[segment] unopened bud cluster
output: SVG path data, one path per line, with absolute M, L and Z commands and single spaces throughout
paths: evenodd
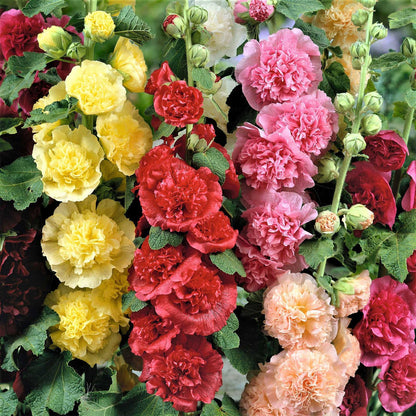
M 342 210 L 338 213 L 341 215 L 344 215 L 343 222 L 346 228 L 351 231 L 359 231 L 364 230 L 373 224 L 374 218 L 374 213 L 362 204 L 355 204 L 346 210 Z

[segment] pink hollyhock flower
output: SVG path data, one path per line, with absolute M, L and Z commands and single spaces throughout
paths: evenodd
M 410 182 L 409 187 L 405 193 L 402 199 L 402 207 L 405 211 L 409 211 L 416 208 L 416 161 L 412 161 L 409 165 L 407 172 L 411 179 Z
M 143 301 L 149 300 L 161 295 L 167 295 L 176 287 L 182 285 L 191 278 L 191 274 L 194 269 L 200 262 L 200 257 L 195 250 L 183 246 L 173 247 L 168 245 L 161 249 L 157 250 L 150 249 L 149 242 L 149 237 L 147 237 L 140 248 L 136 250 L 132 266 L 130 269 L 128 279 L 131 287 L 136 293 L 137 298 Z
M 266 105 L 278 102 L 292 101 L 302 95 L 310 93 L 315 90 L 322 79 L 321 65 L 319 47 L 313 43 L 309 37 L 304 35 L 300 29 L 283 29 L 271 35 L 266 39 L 259 42 L 253 39 L 248 42 L 244 47 L 243 57 L 236 67 L 236 79 L 242 86 L 244 95 L 253 109 L 259 110 Z
M 354 163 L 355 169 L 347 173 L 346 182 L 348 185 L 346 189 L 352 195 L 353 204 L 363 204 L 374 213 L 374 223 L 380 223 L 392 227 L 395 221 L 396 213 L 396 202 L 389 184 L 382 174 L 377 171 L 370 162 L 357 162 Z
M 20 10 L 12 9 L 1 14 L 0 19 L 0 48 L 6 60 L 13 55 L 23 56 L 23 52 L 29 51 L 36 52 L 42 52 L 38 45 L 37 36 L 46 26 L 44 19 L 40 13 L 32 17 L 26 17 Z
M 274 6 L 269 4 L 268 4 L 266 0 L 251 0 L 249 6 L 249 14 L 251 18 L 260 23 L 266 21 L 274 12 Z
M 164 61 L 159 69 L 153 71 L 148 80 L 145 88 L 145 92 L 153 95 L 162 85 L 173 82 L 176 79 L 174 74 L 170 68 L 168 62 Z
M 242 17 L 239 16 L 241 15 L 247 15 L 247 14 L 249 10 L 244 4 L 244 3 L 249 4 L 249 1 L 245 0 L 237 0 L 235 3 L 233 11 L 234 19 L 236 23 L 241 24 L 243 25 L 247 23 L 245 19 Z
M 313 163 L 309 156 L 299 150 L 288 129 L 284 129 L 268 134 L 251 124 L 246 122 L 243 126 L 239 126 L 236 133 L 237 138 L 232 157 L 237 169 L 244 174 L 247 185 L 257 189 L 302 191 L 315 185 L 312 178 L 317 172 L 317 168 Z
M 184 333 L 192 335 L 209 335 L 221 329 L 225 324 L 231 313 L 236 308 L 237 290 L 236 284 L 233 277 L 219 272 L 217 268 L 200 263 L 200 264 L 188 272 L 192 276 L 181 286 L 174 288 L 169 295 L 161 295 L 152 301 L 155 307 L 157 314 L 164 318 L 168 318 L 181 329 Z
M 416 347 L 414 343 L 410 345 L 408 354 L 401 358 L 395 361 L 388 361 L 382 365 L 379 377 L 382 381 L 377 386 L 379 394 L 379 399 L 384 409 L 388 412 L 402 412 L 408 409 L 416 403 Z
M 312 235 L 300 227 L 317 217 L 317 213 L 312 202 L 304 205 L 301 196 L 295 193 L 289 192 L 281 192 L 275 194 L 274 203 L 267 202 L 262 205 L 250 208 L 241 215 L 249 222 L 241 233 L 249 243 L 259 247 L 261 254 L 275 261 L 278 267 L 283 267 L 295 271 L 299 271 L 306 267 L 303 257 L 298 254 L 299 245 L 306 239 L 310 238 Z
M 303 152 L 309 155 L 320 156 L 328 146 L 329 142 L 335 138 L 338 131 L 338 116 L 332 103 L 330 98 L 322 91 L 318 90 L 311 94 L 299 97 L 297 100 L 288 102 L 271 104 L 262 108 L 256 119 L 257 124 L 264 129 L 267 134 L 271 134 L 277 130 L 287 127 L 299 148 Z
M 409 288 L 416 294 L 416 249 L 411 256 L 407 259 L 407 268 L 411 278 L 411 280 L 408 284 Z
M 340 407 L 340 416 L 367 416 L 367 408 L 369 400 L 371 396 L 371 391 L 366 386 L 364 382 L 360 376 L 356 375 L 354 378 L 350 378 L 348 383 L 345 389 L 345 394 L 342 403 Z
M 375 135 L 365 137 L 366 147 L 363 153 L 369 156 L 369 160 L 378 170 L 386 172 L 400 169 L 405 161 L 408 150 L 407 146 L 403 139 L 393 130 L 383 130 Z
M 222 370 L 223 364 L 220 354 L 212 348 L 211 344 L 203 337 L 195 336 L 186 336 L 181 334 L 173 340 L 171 348 L 164 352 L 144 355 L 143 368 L 140 380 L 146 383 L 147 393 L 159 395 L 163 400 L 172 402 L 175 410 L 186 412 L 192 412 L 196 411 L 198 400 L 208 404 L 213 400 L 222 383 Z
M 371 295 L 369 303 L 363 310 L 363 318 L 355 327 L 353 332 L 360 342 L 362 352 L 361 361 L 365 366 L 380 366 L 391 360 L 395 361 L 407 355 L 409 351 L 409 345 L 412 344 L 415 337 L 416 319 L 416 295 L 410 291 L 405 283 L 400 283 L 389 276 L 384 276 L 373 281 L 371 287 Z
M 153 307 L 148 306 L 139 311 L 131 313 L 130 317 L 133 327 L 128 340 L 129 346 L 134 354 L 141 356 L 145 353 L 152 354 L 168 350 L 171 346 L 172 339 L 176 337 L 180 332 L 179 328 L 172 323 L 169 319 L 163 319 L 155 313 Z

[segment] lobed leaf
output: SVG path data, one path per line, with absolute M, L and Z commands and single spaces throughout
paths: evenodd
M 334 250 L 334 242 L 330 239 L 323 237 L 317 240 L 306 240 L 300 245 L 299 250 L 299 254 L 303 255 L 306 261 L 312 268 L 316 269 L 322 261 L 328 258 L 332 257 Z
M 134 291 L 130 291 L 127 293 L 122 295 L 122 311 L 125 312 L 130 308 L 131 312 L 136 312 L 142 309 L 147 306 L 147 303 L 137 298 Z
M 282 14 L 290 19 L 295 20 L 299 18 L 304 13 L 317 11 L 325 8 L 324 4 L 317 0 L 295 0 L 297 1 L 289 0 L 280 0 L 275 7 L 276 11 Z
M 199 153 L 195 153 L 193 156 L 192 163 L 196 168 L 203 167 L 207 167 L 215 174 L 219 177 L 219 181 L 221 185 L 225 182 L 226 176 L 226 172 L 230 167 L 229 163 L 222 153 L 216 148 L 210 147 L 205 152 Z
M 151 227 L 149 234 L 149 245 L 152 250 L 157 250 L 161 249 L 167 245 L 171 245 L 171 246 L 175 247 L 179 246 L 182 242 L 184 237 L 182 233 L 172 232 L 165 230 L 163 230 L 159 227 Z
M 38 13 L 42 13 L 46 15 L 50 14 L 54 10 L 65 6 L 65 0 L 29 0 L 25 6 L 22 9 L 23 14 L 28 17 L 32 17 Z
M 246 273 L 242 264 L 235 254 L 231 249 L 228 249 L 223 252 L 213 253 L 209 255 L 211 262 L 216 266 L 222 271 L 227 274 L 232 275 L 236 273 L 243 277 L 246 277 Z
M 228 319 L 226 324 L 223 328 L 216 332 L 212 334 L 212 337 L 215 345 L 223 350 L 237 348 L 239 347 L 240 341 L 239 336 L 235 332 L 239 327 L 239 323 L 238 319 L 233 312 Z

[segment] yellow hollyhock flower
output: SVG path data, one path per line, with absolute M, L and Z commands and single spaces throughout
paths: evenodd
M 126 99 L 126 91 L 123 85 L 123 77 L 117 70 L 106 64 L 98 61 L 85 60 L 80 65 L 73 68 L 65 81 L 67 94 L 78 99 L 78 105 L 82 112 L 87 115 L 96 115 L 121 109 Z
M 150 127 L 139 114 L 132 102 L 126 101 L 121 111 L 108 113 L 97 117 L 96 126 L 97 133 L 105 152 L 107 158 L 118 167 L 121 172 L 128 176 L 132 175 L 138 167 L 141 159 L 152 147 L 152 132 Z
M 110 278 L 115 270 L 122 272 L 128 268 L 134 256 L 135 248 L 133 241 L 135 233 L 135 225 L 125 217 L 125 210 L 120 203 L 110 199 L 105 199 L 96 204 L 97 200 L 96 195 L 90 195 L 84 201 L 75 203 L 74 202 L 62 203 L 57 207 L 52 216 L 47 219 L 43 228 L 42 243 L 43 252 L 49 263 L 59 280 L 71 288 L 80 287 L 96 288 L 105 280 Z
M 96 11 L 91 13 L 88 13 L 84 20 L 84 32 L 86 36 L 90 38 L 95 42 L 101 43 L 104 42 L 112 37 L 114 33 L 115 25 L 113 20 L 110 14 L 103 11 Z

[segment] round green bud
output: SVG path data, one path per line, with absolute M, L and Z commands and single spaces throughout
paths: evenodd
M 170 36 L 176 39 L 179 39 L 183 37 L 185 32 L 186 28 L 185 20 L 180 16 L 175 14 L 169 14 L 165 19 L 162 26 L 165 32 L 166 33 Z
M 403 55 L 407 58 L 414 58 L 416 55 L 416 42 L 413 38 L 407 37 L 403 40 L 401 47 L 401 51 Z
M 358 70 L 360 70 L 363 64 L 362 58 L 352 58 L 352 65 L 353 69 Z
M 200 139 L 196 145 L 195 148 L 195 152 L 200 153 L 202 153 L 206 151 L 208 147 L 208 145 L 205 139 Z
M 51 26 L 51 27 L 44 29 L 43 32 L 39 33 L 37 37 L 38 43 L 40 48 L 53 58 L 58 59 L 65 55 L 69 46 L 72 41 L 71 35 L 67 32 L 60 26 Z
M 363 4 L 364 7 L 369 8 L 373 8 L 375 5 L 377 1 L 378 0 L 359 0 L 361 4 Z
M 70 58 L 78 60 L 80 60 L 85 56 L 86 52 L 86 47 L 79 42 L 73 42 L 68 47 L 66 55 Z
M 200 140 L 198 135 L 193 133 L 191 133 L 187 141 L 187 146 L 190 150 L 194 151 L 197 145 Z
M 318 160 L 317 164 L 318 170 L 318 174 L 314 176 L 315 182 L 320 183 L 327 183 L 338 178 L 339 174 L 339 168 L 341 163 L 341 159 L 333 154 L 328 153 Z
M 199 25 L 200 25 L 206 22 L 208 18 L 208 14 L 207 10 L 199 6 L 191 6 L 188 11 L 189 20 L 193 23 Z
M 340 93 L 336 95 L 334 103 L 335 108 L 337 112 L 342 114 L 346 113 L 352 109 L 355 103 L 355 100 L 352 94 L 345 92 L 347 93 Z
M 366 109 L 367 109 L 373 112 L 377 112 L 380 110 L 383 103 L 383 99 L 381 95 L 377 92 L 376 91 L 365 94 L 363 102 Z
M 203 94 L 212 95 L 216 93 L 221 87 L 222 83 L 222 80 L 218 77 L 212 72 L 210 72 L 210 76 L 212 81 L 212 87 L 210 88 L 206 88 L 206 87 L 202 85 L 197 81 L 196 82 L 198 88 Z
M 190 48 L 189 55 L 190 60 L 194 67 L 204 67 L 207 63 L 209 60 L 210 55 L 208 49 L 204 46 L 199 44 L 195 44 Z
M 347 209 L 344 213 L 343 221 L 346 228 L 351 231 L 356 230 L 363 230 L 367 228 L 372 225 L 374 220 L 374 216 L 373 212 L 363 205 L 361 204 L 356 204 Z
M 364 58 L 368 55 L 369 51 L 369 46 L 363 42 L 359 41 L 357 41 L 352 44 L 350 48 L 351 56 L 354 58 Z
M 362 135 L 358 133 L 356 134 L 350 133 L 345 136 L 345 137 L 343 141 L 344 146 L 344 150 L 351 155 L 356 155 L 360 153 L 361 151 L 365 149 L 366 145 L 366 143 Z
M 316 219 L 314 227 L 316 231 L 325 236 L 330 236 L 339 231 L 340 227 L 340 221 L 338 215 L 328 210 L 326 210 L 319 213 L 318 217 Z
M 388 34 L 388 31 L 386 27 L 381 23 L 374 23 L 371 27 L 370 31 L 370 35 L 374 38 L 378 40 L 386 38 Z
M 191 37 L 193 45 L 194 44 L 199 44 L 206 45 L 211 38 L 212 37 L 212 33 L 210 32 L 205 28 L 201 26 L 194 26 L 192 30 Z
M 355 12 L 354 13 L 351 18 L 352 21 L 355 26 L 360 27 L 364 25 L 367 22 L 369 14 L 368 11 L 361 9 L 360 9 Z
M 382 122 L 379 116 L 375 114 L 370 114 L 365 116 L 362 120 L 361 125 L 365 133 L 369 135 L 374 135 L 378 133 L 381 130 L 382 126 Z

